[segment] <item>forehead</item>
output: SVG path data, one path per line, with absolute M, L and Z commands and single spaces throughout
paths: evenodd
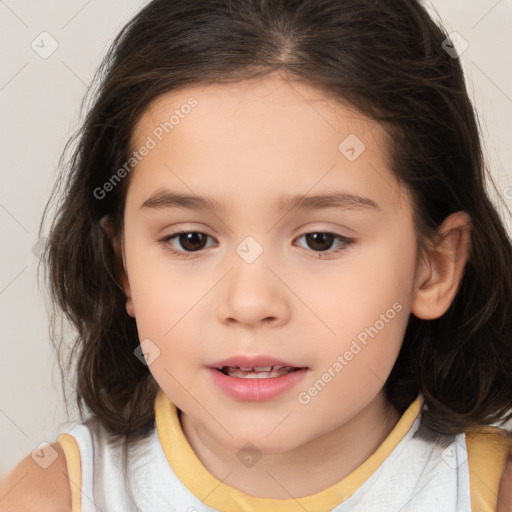
M 389 167 L 387 135 L 379 123 L 367 118 L 348 104 L 339 102 L 310 85 L 276 77 L 232 83 L 193 86 L 167 93 L 155 99 L 143 113 L 132 134 L 131 149 L 135 151 L 151 138 L 156 146 L 136 167 L 132 181 L 147 194 L 159 180 L 185 191 L 227 197 L 243 193 L 257 197 L 258 193 L 275 191 L 276 198 L 284 188 L 296 194 L 336 187 L 343 182 L 354 193 L 373 190 L 382 193 L 384 184 L 393 201 L 401 201 L 403 191 Z
M 205 129 L 210 121 L 223 122 L 229 117 L 234 124 L 238 120 L 245 122 L 249 119 L 260 128 L 263 124 L 268 131 L 272 126 L 279 127 L 286 126 L 291 136 L 295 125 L 307 125 L 311 128 L 307 132 L 329 130 L 342 134 L 345 129 L 350 129 L 381 144 L 386 140 L 386 133 L 378 123 L 365 117 L 350 104 L 334 98 L 315 87 L 302 81 L 292 80 L 275 75 L 225 84 L 193 85 L 166 93 L 153 100 L 143 113 L 134 129 L 132 143 L 141 142 L 140 138 L 145 136 L 161 124 L 170 123 L 172 132 L 176 130 L 186 118 L 189 124 L 195 125 L 195 121 L 200 119 Z M 190 109 L 190 103 L 195 105 Z

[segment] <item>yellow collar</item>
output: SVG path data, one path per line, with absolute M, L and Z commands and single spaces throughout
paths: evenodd
M 422 409 L 423 399 L 420 394 L 404 413 L 388 436 L 372 455 L 351 473 L 339 482 L 316 494 L 294 499 L 278 499 L 256 498 L 223 483 L 215 478 L 202 464 L 191 447 L 183 432 L 175 405 L 170 400 L 160 388 L 155 399 L 155 418 L 158 435 L 165 455 L 173 471 L 190 492 L 209 507 L 227 512 L 303 512 L 308 509 L 317 512 L 328 512 L 349 498 L 375 472 L 410 429 Z

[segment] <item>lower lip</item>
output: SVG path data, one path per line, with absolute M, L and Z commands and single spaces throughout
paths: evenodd
M 303 368 L 282 376 L 269 378 L 253 379 L 248 379 L 231 377 L 214 368 L 209 368 L 214 382 L 224 392 L 233 398 L 243 401 L 261 401 L 270 400 L 277 397 L 297 385 L 305 376 L 307 369 Z

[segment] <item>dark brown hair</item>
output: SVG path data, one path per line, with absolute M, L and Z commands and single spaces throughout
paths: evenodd
M 45 267 L 54 303 L 63 311 L 77 333 L 66 371 L 76 364 L 76 397 L 81 416 L 85 409 L 115 437 L 128 441 L 144 438 L 154 427 L 153 401 L 158 387 L 148 368 L 133 354 L 139 343 L 135 320 L 127 315 L 112 245 L 99 223 L 104 216 L 111 216 L 117 234 L 122 233 L 123 210 L 130 174 L 101 200 L 93 192 L 105 183 L 129 160 L 132 129 L 149 104 L 162 94 L 192 85 L 235 82 L 274 73 L 315 86 L 333 98 L 351 105 L 383 126 L 388 136 L 392 170 L 412 194 L 419 256 L 446 216 L 459 210 L 469 213 L 472 225 L 470 257 L 459 290 L 449 310 L 441 318 L 427 322 L 410 314 L 402 349 L 384 389 L 390 401 L 402 412 L 421 391 L 428 407 L 423 420 L 431 430 L 444 434 L 459 433 L 470 427 L 512 418 L 512 245 L 498 212 L 486 193 L 486 178 L 493 183 L 484 163 L 475 112 L 469 99 L 459 58 L 452 58 L 441 46 L 447 36 L 417 0 L 152 0 L 117 36 L 95 77 L 97 85 L 83 125 L 65 149 L 72 152 L 51 196 L 60 198 L 48 235 Z M 51 198 L 42 217 L 41 230 L 49 209 Z M 58 337 L 52 329 L 54 347 Z

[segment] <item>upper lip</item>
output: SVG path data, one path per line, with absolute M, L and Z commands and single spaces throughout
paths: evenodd
M 221 369 L 227 366 L 233 366 L 245 368 L 266 367 L 272 366 L 275 367 L 281 367 L 304 368 L 293 363 L 281 360 L 265 355 L 237 355 L 223 360 L 212 363 L 209 367 L 217 369 Z

